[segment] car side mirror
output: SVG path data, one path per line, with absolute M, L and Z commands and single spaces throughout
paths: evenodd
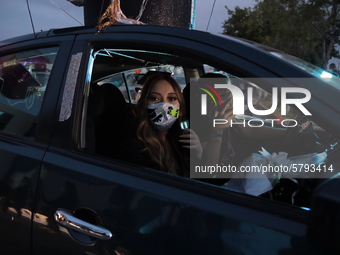
M 318 186 L 314 192 L 311 201 L 311 212 L 308 225 L 307 232 L 307 236 L 310 242 L 311 243 L 316 246 L 338 252 L 340 251 L 340 174 L 336 174 L 333 178 L 326 180 Z

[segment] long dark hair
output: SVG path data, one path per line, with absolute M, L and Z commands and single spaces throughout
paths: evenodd
M 137 137 L 142 140 L 145 146 L 145 150 L 149 153 L 152 160 L 159 168 L 161 170 L 170 173 L 178 175 L 186 176 L 187 174 L 184 169 L 185 169 L 183 161 L 183 150 L 178 141 L 179 137 L 181 133 L 180 124 L 185 112 L 185 102 L 179 86 L 175 80 L 167 73 L 157 73 L 152 75 L 144 82 L 142 91 L 139 99 L 137 103 L 137 116 L 138 120 L 137 133 Z M 161 80 L 165 80 L 171 85 L 175 92 L 180 105 L 180 117 L 168 131 L 166 138 L 167 142 L 161 141 L 157 134 L 154 130 L 149 119 L 147 108 L 147 101 L 154 85 Z

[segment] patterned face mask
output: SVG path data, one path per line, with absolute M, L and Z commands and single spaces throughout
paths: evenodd
M 179 116 L 179 107 L 175 105 L 169 103 L 159 102 L 161 103 L 152 104 L 147 106 L 150 121 L 155 129 L 161 131 L 170 129 Z

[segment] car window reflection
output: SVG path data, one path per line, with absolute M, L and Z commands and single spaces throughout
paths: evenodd
M 26 51 L 0 57 L 0 113 L 1 131 L 2 131 L 26 137 L 34 138 L 37 122 L 37 118 L 41 108 L 44 95 L 53 65 L 58 50 L 57 46 L 52 48 L 45 48 Z

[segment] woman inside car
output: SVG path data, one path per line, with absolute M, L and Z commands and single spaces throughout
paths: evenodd
M 190 177 L 190 165 L 189 161 L 190 155 L 190 150 L 192 150 L 191 158 L 201 159 L 202 155 L 202 147 L 198 137 L 194 131 L 190 129 L 181 129 L 180 124 L 185 112 L 185 106 L 184 99 L 179 86 L 174 79 L 172 79 L 169 73 L 165 73 L 159 72 L 148 77 L 144 83 L 136 108 L 136 130 L 134 144 L 128 147 L 134 150 L 132 157 L 129 160 L 142 165 L 176 175 L 186 177 Z M 129 154 L 131 155 L 131 149 Z

